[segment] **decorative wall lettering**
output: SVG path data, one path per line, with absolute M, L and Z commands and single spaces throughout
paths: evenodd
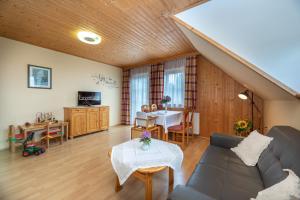
M 101 73 L 94 75 L 92 75 L 92 79 L 94 80 L 97 85 L 101 85 L 111 88 L 119 88 L 119 85 L 117 81 L 112 78 L 108 76 L 106 76 L 103 74 L 99 74 Z

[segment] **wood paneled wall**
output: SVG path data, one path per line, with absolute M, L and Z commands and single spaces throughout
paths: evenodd
M 234 134 L 233 126 L 235 121 L 242 119 L 251 119 L 251 100 L 246 100 L 244 101 L 238 98 L 238 94 L 246 88 L 232 78 L 211 62 L 202 56 L 198 56 L 197 87 L 197 110 L 200 114 L 200 136 L 209 137 L 214 132 L 220 132 L 230 134 Z M 255 95 L 254 96 L 254 100 L 261 112 L 261 114 L 257 112 L 254 107 L 254 128 L 257 129 L 260 127 L 260 131 L 263 132 L 263 99 Z

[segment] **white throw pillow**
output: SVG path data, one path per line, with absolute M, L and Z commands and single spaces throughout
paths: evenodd
M 278 183 L 264 190 L 260 191 L 255 199 L 252 198 L 251 200 L 293 200 L 300 199 L 300 179 L 292 170 L 286 169 L 283 171 L 288 171 L 289 175 L 285 179 Z
M 244 139 L 239 143 L 237 147 L 231 148 L 232 151 L 235 152 L 238 157 L 248 166 L 254 166 L 256 165 L 261 154 L 268 146 L 273 139 L 273 138 L 265 136 L 259 133 L 255 130 L 250 133 L 249 136 Z

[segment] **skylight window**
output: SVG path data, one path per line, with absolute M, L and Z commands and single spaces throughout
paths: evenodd
M 212 0 L 178 14 L 175 16 L 188 24 L 249 62 L 253 64 L 263 71 L 298 93 L 300 92 L 300 22 L 300 1 L 296 0 L 280 0 L 276 1 L 268 0 L 260 1 L 262 0 L 230 0 L 224 1 Z

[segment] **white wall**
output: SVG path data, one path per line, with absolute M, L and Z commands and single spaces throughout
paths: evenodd
M 54 51 L 1 37 L 0 38 L 0 149 L 7 147 L 7 129 L 10 124 L 23 124 L 26 122 L 34 122 L 36 112 L 53 112 L 57 119 L 63 119 L 63 107 L 68 106 L 75 106 L 77 102 L 77 91 L 81 90 L 94 91 L 102 91 L 102 104 L 110 106 L 110 125 L 115 125 L 120 123 L 121 102 L 121 86 L 122 70 L 116 67 Z M 52 89 L 33 89 L 27 88 L 27 64 L 30 64 L 52 68 Z M 97 85 L 91 76 L 100 73 L 110 76 L 119 82 L 119 88 L 108 88 L 107 86 Z
M 300 71 L 299 67 L 300 63 L 300 42 L 299 38 L 300 32 L 300 25 L 299 21 L 300 17 L 300 0 L 294 0 L 228 0 L 224 1 L 220 0 L 213 0 L 184 11 L 176 16 L 188 24 L 246 60 L 299 93 L 300 91 L 300 80 L 298 75 Z
M 248 88 L 261 97 L 265 100 L 275 100 L 273 99 L 282 100 L 292 100 L 296 98 L 290 94 L 277 85 L 272 82 L 270 78 L 268 79 L 261 75 L 262 72 L 258 73 L 251 69 L 220 49 L 207 41 L 182 25 L 177 23 L 178 27 L 182 30 L 185 35 L 191 42 L 196 49 L 205 57 L 237 81 L 247 88 Z
M 300 130 L 300 100 L 288 101 L 278 101 L 272 100 L 274 101 L 265 101 L 264 104 L 264 123 L 268 130 L 269 129 L 275 125 L 287 125 L 291 126 Z

